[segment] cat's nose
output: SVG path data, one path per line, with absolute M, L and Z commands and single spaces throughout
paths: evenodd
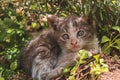
M 77 43 L 77 41 L 75 40 L 71 40 L 71 45 L 76 45 Z

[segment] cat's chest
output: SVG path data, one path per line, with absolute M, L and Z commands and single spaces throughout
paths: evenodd
M 75 61 L 78 56 L 76 52 L 72 52 L 68 53 L 65 51 L 61 51 L 63 52 L 59 55 L 58 60 L 58 61 L 57 65 L 68 62 Z

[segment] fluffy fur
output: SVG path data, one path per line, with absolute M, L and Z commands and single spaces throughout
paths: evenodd
M 80 49 L 93 50 L 98 50 L 98 41 L 96 37 L 96 33 L 95 26 L 93 23 L 93 21 L 86 17 L 79 17 L 71 16 L 63 19 L 59 18 L 56 16 L 50 16 L 49 18 L 48 16 L 48 21 L 50 28 L 40 33 L 40 35 L 31 41 L 30 42 L 22 52 L 21 62 L 22 64 L 23 69 L 27 72 L 31 74 L 34 79 L 41 80 L 50 80 L 55 78 L 61 75 L 64 68 L 65 67 L 74 64 L 77 58 L 78 58 L 77 53 Z

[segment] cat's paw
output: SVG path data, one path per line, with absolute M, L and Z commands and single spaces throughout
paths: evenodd
M 47 72 L 46 74 L 42 74 L 41 77 L 42 80 L 45 80 L 47 75 Z
M 60 67 L 57 72 L 57 74 L 62 74 L 64 70 L 64 67 Z
M 60 68 L 57 68 L 50 72 L 47 76 L 45 80 L 52 80 L 53 78 L 53 80 L 62 74 L 64 69 L 63 67 L 58 67 Z
M 99 53 L 100 51 L 101 50 L 91 49 L 90 52 L 91 53 L 94 55 Z

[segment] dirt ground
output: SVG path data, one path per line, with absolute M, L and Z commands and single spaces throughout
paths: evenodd
M 109 68 L 109 72 L 104 73 L 100 76 L 98 80 L 120 80 L 120 61 L 117 60 L 113 57 L 109 56 L 105 56 L 105 62 L 108 64 Z

